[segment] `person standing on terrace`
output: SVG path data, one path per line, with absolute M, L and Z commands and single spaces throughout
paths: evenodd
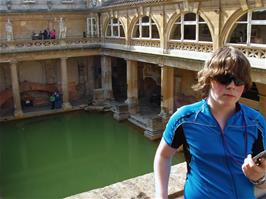
M 56 39 L 56 32 L 54 28 L 50 33 L 51 39 Z
M 250 88 L 252 83 L 250 74 L 251 68 L 249 62 L 242 52 L 231 47 L 226 47 L 217 50 L 205 64 L 204 68 L 198 73 L 198 82 L 193 88 L 198 91 L 202 92 L 204 98 L 199 102 L 181 107 L 172 115 L 166 126 L 163 136 L 156 153 L 154 161 L 154 167 L 156 198 L 168 198 L 168 183 L 171 165 L 171 158 L 175 153 L 178 147 L 183 145 L 184 153 L 187 165 L 187 175 L 184 190 L 184 199 L 255 199 L 254 191 L 254 187 L 262 188 L 266 189 L 266 160 L 262 159 L 260 164 L 256 164 L 251 157 L 266 149 L 266 122 L 262 114 L 243 104 L 239 103 L 241 95 Z

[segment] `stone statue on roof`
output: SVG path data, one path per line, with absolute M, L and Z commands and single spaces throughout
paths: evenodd
M 102 1 L 103 0 L 87 0 L 87 6 L 90 8 L 97 7 L 95 6 L 100 6 Z
M 62 16 L 61 18 L 60 16 L 59 27 L 59 36 L 58 34 L 59 38 L 59 39 L 63 39 L 66 38 L 67 27 L 65 25 L 65 21 Z
M 13 31 L 13 27 L 11 22 L 9 18 L 8 19 L 8 20 L 6 24 L 5 23 L 5 28 L 7 37 L 7 41 L 13 41 L 14 40 Z

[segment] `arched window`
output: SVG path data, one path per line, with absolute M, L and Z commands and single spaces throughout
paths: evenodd
M 266 44 L 266 36 L 265 31 L 266 33 L 266 9 L 262 10 L 253 11 L 250 11 L 242 16 L 235 24 L 231 33 L 228 38 L 228 42 L 231 43 L 248 44 L 246 45 L 253 44 Z
M 212 41 L 211 35 L 208 27 L 206 22 L 204 21 L 202 17 L 197 14 L 193 13 L 188 13 L 184 15 L 182 13 L 181 15 L 176 21 L 173 26 L 171 30 L 170 36 L 170 40 L 178 40 L 185 41 L 183 40 L 196 41 L 205 41 L 209 42 Z
M 123 27 L 121 23 L 118 19 L 119 18 L 110 18 L 109 25 L 108 23 L 106 34 L 107 37 L 125 37 L 125 33 Z
M 150 17 L 146 16 L 142 17 L 141 16 L 135 25 L 133 30 L 133 34 L 132 37 L 135 38 L 140 38 L 155 39 L 159 39 L 159 32 L 157 27 L 155 23 Z

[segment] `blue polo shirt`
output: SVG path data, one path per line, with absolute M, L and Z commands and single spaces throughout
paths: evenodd
M 265 149 L 266 137 L 266 122 L 263 116 L 258 112 L 240 103 L 237 104 L 237 111 L 231 116 L 223 130 L 220 127 L 218 123 L 212 114 L 206 100 L 203 100 L 199 102 L 179 108 L 171 117 L 166 126 L 163 136 L 166 143 L 173 148 L 177 148 L 183 143 L 185 156 L 187 163 L 188 171 L 184 191 L 184 195 L 186 199 L 255 199 L 254 192 L 254 186 L 243 173 L 241 167 L 247 154 L 256 154 Z

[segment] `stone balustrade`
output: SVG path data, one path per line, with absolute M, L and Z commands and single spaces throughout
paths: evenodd
M 254 46 L 255 45 L 249 46 L 248 46 L 245 44 L 228 44 L 225 46 L 232 46 L 238 49 L 244 53 L 248 58 L 255 58 L 262 59 L 266 59 L 266 50 L 265 46 L 261 46 L 260 48 L 260 45 Z
M 23 52 L 39 49 L 39 50 L 56 49 L 65 48 L 66 46 L 76 48 L 93 46 L 98 45 L 101 47 L 101 44 L 116 44 L 125 45 L 126 43 L 125 38 L 114 38 L 108 37 L 101 41 L 101 38 L 97 37 L 79 38 L 81 37 L 60 39 L 50 40 L 26 40 L 4 41 L 0 41 L 0 49 L 1 53 L 13 53 L 16 51 Z M 171 40 L 167 42 L 167 50 L 179 50 L 184 51 L 205 53 L 209 53 L 213 52 L 213 42 L 202 42 L 186 41 L 184 42 Z M 262 59 L 266 59 L 266 50 L 264 45 L 253 45 L 249 46 L 242 44 L 226 44 L 226 46 L 232 46 L 240 50 L 249 58 Z M 160 48 L 160 39 L 131 39 L 129 43 L 132 46 L 149 47 Z
M 67 38 L 63 40 L 66 44 L 72 45 L 79 44 L 91 44 L 100 43 L 100 38 L 96 37 L 90 37 L 86 38 Z
M 23 40 L 19 41 L 13 41 L 5 42 L 1 41 L 0 45 L 0 49 L 4 50 L 8 48 L 24 48 L 41 47 L 48 47 L 60 45 L 60 44 L 59 40 Z
M 82 45 L 86 46 L 92 44 L 92 45 L 99 44 L 101 39 L 94 37 L 90 38 L 69 38 L 63 39 L 39 40 L 25 40 L 5 41 L 0 41 L 0 51 L 3 53 L 7 52 L 11 52 L 10 49 L 13 52 L 14 49 L 19 51 L 28 50 L 43 49 L 41 50 L 47 49 L 51 49 L 65 47 L 66 45 L 71 46 L 73 46 L 78 45 L 78 46 Z
M 192 42 L 188 41 L 184 42 L 178 41 L 169 41 L 168 44 L 168 49 L 171 50 L 185 50 L 190 51 L 203 52 L 208 53 L 213 52 L 213 46 L 212 42 Z
M 151 47 L 161 48 L 160 47 L 160 40 L 158 39 L 133 39 L 130 41 L 130 45 L 133 46 Z
M 125 38 L 112 38 L 108 37 L 104 39 L 104 43 L 112 43 L 116 44 L 125 45 L 126 43 L 126 42 Z

